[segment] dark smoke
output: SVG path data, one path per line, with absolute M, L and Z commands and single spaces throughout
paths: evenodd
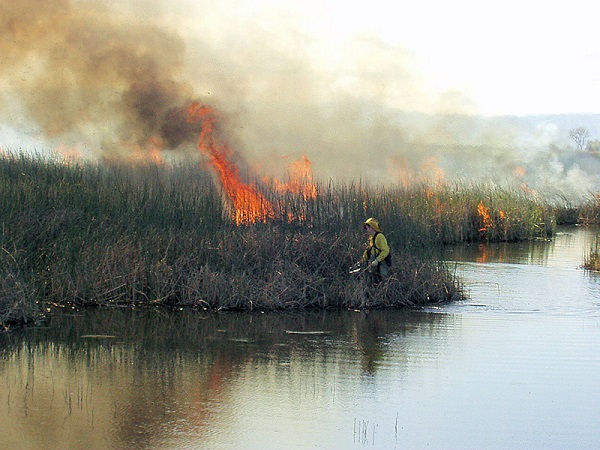
M 105 151 L 114 151 L 122 143 L 143 145 L 151 138 L 161 137 L 168 147 L 176 147 L 189 135 L 186 131 L 168 124 L 173 117 L 173 109 L 182 107 L 193 94 L 192 86 L 179 80 L 185 60 L 185 44 L 176 32 L 156 25 L 139 17 L 135 21 L 111 11 L 100 2 L 76 4 L 67 0 L 0 0 L 0 77 L 8 85 L 11 94 L 0 97 L 1 119 L 6 120 L 17 110 L 22 109 L 26 117 L 34 122 L 46 136 L 74 137 L 93 144 L 98 141 Z M 182 119 L 177 113 L 175 119 Z M 185 132 L 183 138 L 178 132 Z
M 165 143 L 167 148 L 174 149 L 180 147 L 182 144 L 196 140 L 200 131 L 200 126 L 198 122 L 190 122 L 187 120 L 188 112 L 188 108 L 173 108 L 167 112 L 159 128 L 159 132 Z

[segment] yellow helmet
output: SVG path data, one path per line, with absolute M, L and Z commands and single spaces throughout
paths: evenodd
M 382 230 L 377 220 L 373 218 L 369 218 L 364 222 L 363 226 L 364 228 L 367 224 L 368 225 L 376 231 L 378 232 L 382 232 Z

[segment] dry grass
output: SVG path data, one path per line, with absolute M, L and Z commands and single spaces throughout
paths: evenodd
M 126 305 L 162 305 L 214 309 L 237 309 L 248 310 L 326 308 L 366 308 L 412 306 L 455 299 L 461 296 L 460 283 L 435 256 L 435 248 L 443 243 L 479 240 L 517 240 L 552 235 L 553 221 L 549 207 L 520 193 L 480 186 L 428 187 L 377 189 L 362 185 L 318 186 L 316 199 L 305 199 L 296 195 L 283 196 L 263 185 L 263 190 L 276 207 L 277 216 L 265 224 L 235 226 L 210 176 L 196 165 L 119 167 L 71 165 L 18 155 L 0 158 L 0 246 L 3 270 L 0 285 L 0 324 L 34 320 L 47 303 L 87 306 Z M 365 238 L 360 225 L 369 216 L 377 217 L 384 226 L 395 258 L 391 279 L 374 288 L 348 273 L 348 269 L 360 256 Z M 477 208 L 483 202 L 491 218 L 484 222 Z
M 594 271 L 600 271 L 600 236 L 596 237 L 595 245 L 591 247 L 589 253 L 585 255 L 584 261 L 583 268 Z

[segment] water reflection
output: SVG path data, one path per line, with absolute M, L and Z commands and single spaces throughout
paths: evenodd
M 91 310 L 79 313 L 63 311 L 52 315 L 45 326 L 0 336 L 0 376 L 5 388 L 0 393 L 0 421 L 5 448 L 219 448 L 234 449 L 328 448 L 521 448 L 599 448 L 600 436 L 595 430 L 600 417 L 597 401 L 600 360 L 600 277 L 579 268 L 596 234 L 579 229 L 562 230 L 552 242 L 456 247 L 449 253 L 471 296 L 467 301 L 413 311 L 324 311 L 299 313 L 205 314 L 186 311 L 144 310 Z
M 496 262 L 531 263 L 544 264 L 547 260 L 550 249 L 546 243 L 540 242 L 533 242 L 516 244 L 503 242 L 499 243 L 491 243 L 485 242 L 461 246 L 448 250 L 447 255 L 451 260 L 467 261 L 471 261 L 479 263 L 486 263 L 492 261 Z
M 443 255 L 444 259 L 451 261 L 467 261 L 481 263 L 487 263 L 491 262 L 502 263 L 545 265 L 561 265 L 567 262 L 573 262 L 579 267 L 583 262 L 584 255 L 595 243 L 596 236 L 600 231 L 595 228 L 588 229 L 568 227 L 559 227 L 555 236 L 552 240 L 539 239 L 527 242 L 519 242 L 515 243 L 507 242 L 487 242 L 457 245 L 446 249 Z
M 307 393 L 306 382 L 315 378 L 345 380 L 350 372 L 360 371 L 363 376 L 375 376 L 393 339 L 396 343 L 416 330 L 439 334 L 445 328 L 439 324 L 448 319 L 440 315 L 424 315 L 408 311 L 358 313 L 353 311 L 315 312 L 296 314 L 201 314 L 183 311 L 170 313 L 160 310 L 118 311 L 93 310 L 78 314 L 54 314 L 46 326 L 2 337 L 0 372 L 5 380 L 6 389 L 0 398 L 2 423 L 8 424 L 7 442 L 16 447 L 75 447 L 89 443 L 120 448 L 160 446 L 175 439 L 178 433 L 189 434 L 202 441 L 203 434 L 214 432 L 216 422 L 225 427 L 239 391 L 234 387 L 255 376 L 272 377 L 263 389 L 271 383 L 285 383 Z M 407 358 L 412 350 L 406 345 Z

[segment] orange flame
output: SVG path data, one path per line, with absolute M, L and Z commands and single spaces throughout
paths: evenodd
M 438 161 L 436 157 L 430 157 L 422 162 L 421 167 L 421 171 L 425 179 L 438 185 L 442 185 L 445 180 L 445 174 L 442 168 L 438 166 Z
M 230 147 L 220 141 L 216 131 L 216 119 L 214 111 L 210 107 L 192 103 L 188 109 L 187 122 L 192 123 L 200 122 L 201 128 L 197 144 L 198 150 L 209 158 L 209 163 L 216 172 L 223 188 L 232 204 L 234 210 L 233 217 L 237 225 L 259 222 L 265 222 L 274 215 L 273 206 L 256 188 L 242 181 L 237 166 L 230 160 L 231 152 Z
M 527 172 L 526 168 L 522 167 L 523 166 L 519 166 L 514 169 L 513 173 L 516 178 L 521 179 L 525 178 Z
M 118 165 L 125 164 L 131 166 L 166 166 L 167 162 L 164 158 L 162 153 L 163 149 L 163 141 L 158 137 L 152 137 L 147 140 L 145 144 L 124 141 L 120 142 L 120 146 L 127 151 L 121 152 L 116 152 L 109 154 L 102 155 L 102 161 L 108 165 Z
M 165 162 L 161 153 L 162 149 L 162 141 L 158 138 L 150 138 L 147 142 L 146 147 L 142 147 L 141 145 L 130 145 L 128 146 L 131 151 L 128 159 L 128 163 L 140 165 L 165 165 Z
M 148 142 L 147 157 L 151 163 L 158 165 L 164 165 L 165 163 L 161 153 L 163 145 L 161 140 L 157 138 L 151 138 Z
M 317 197 L 317 186 L 313 183 L 312 172 L 312 162 L 304 155 L 302 155 L 302 159 L 292 162 L 289 166 L 288 170 L 289 178 L 289 182 L 281 182 L 277 180 L 274 180 L 274 185 L 276 190 L 281 193 L 290 193 L 300 195 L 306 200 L 309 199 L 313 199 Z
M 483 225 L 483 227 L 479 229 L 480 232 L 484 232 L 491 228 L 493 224 L 492 223 L 490 213 L 490 208 L 485 206 L 483 202 L 484 201 L 480 201 L 477 207 L 478 213 L 482 219 Z
M 520 189 L 527 194 L 533 197 L 539 197 L 539 193 L 535 190 L 529 187 L 527 183 L 521 183 L 519 186 Z
M 67 164 L 72 164 L 76 161 L 82 160 L 82 155 L 80 150 L 75 146 L 69 147 L 63 144 L 54 149 L 54 152 L 61 156 Z
M 441 186 L 446 183 L 446 176 L 442 168 L 438 166 L 438 161 L 437 157 L 433 156 L 421 161 L 420 166 L 416 167 L 416 163 L 405 157 L 395 155 L 388 159 L 387 169 L 390 175 L 397 180 L 405 187 L 410 187 L 413 185 L 423 183 L 429 185 L 436 185 Z

